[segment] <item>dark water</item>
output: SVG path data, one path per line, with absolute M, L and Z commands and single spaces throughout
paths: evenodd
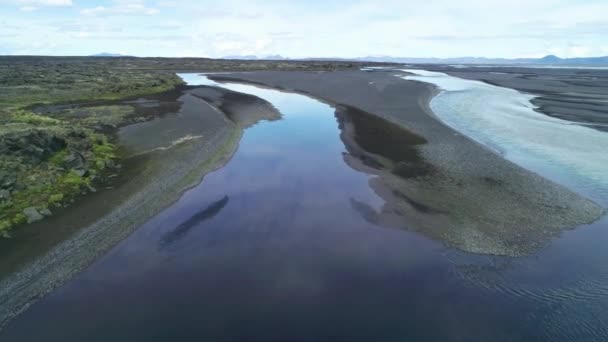
M 414 233 L 377 226 L 363 216 L 358 203 L 376 209 L 384 203 L 369 187 L 370 176 L 350 168 L 344 160 L 346 154 L 334 108 L 303 96 L 239 85 L 226 85 L 231 89 L 258 95 L 274 104 L 284 117 L 281 121 L 263 122 L 247 130 L 234 157 L 225 167 L 206 176 L 203 182 L 183 195 L 179 201 L 159 214 L 80 275 L 38 303 L 13 322 L 0 335 L 0 341 L 464 341 L 604 341 L 608 339 L 608 234 L 606 219 L 591 226 L 568 232 L 532 257 L 520 258 L 477 256 L 452 250 Z M 386 151 L 395 151 L 394 146 L 386 146 Z

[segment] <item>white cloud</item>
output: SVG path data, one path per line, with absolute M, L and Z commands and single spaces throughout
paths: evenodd
M 412 1 L 408 0 L 384 0 L 380 6 L 376 0 L 311 0 L 305 1 L 265 0 L 114 0 L 73 2 L 82 15 L 73 17 L 74 9 L 56 8 L 42 16 L 32 16 L 17 12 L 16 17 L 4 16 L 1 20 L 19 21 L 14 31 L 7 32 L 7 26 L 0 21 L 4 33 L 18 36 L 14 38 L 0 38 L 0 46 L 11 51 L 27 49 L 30 53 L 87 54 L 103 51 L 124 51 L 130 55 L 206 56 L 218 57 L 237 54 L 279 54 L 291 57 L 353 57 L 371 55 L 386 55 L 420 57 L 486 56 L 491 57 L 536 57 L 551 53 L 565 57 L 606 54 L 608 24 L 604 17 L 608 10 L 607 0 L 460 0 L 456 2 L 449 0 Z M 73 3 L 65 0 L 36 1 L 26 0 L 0 0 L 0 3 L 14 4 L 16 8 L 36 7 L 42 13 L 44 6 Z M 31 42 L 41 38 L 54 42 L 57 50 L 51 50 L 51 44 L 34 46 Z
M 105 7 L 103 6 L 96 6 L 98 7 L 84 9 L 79 12 L 83 15 L 96 15 L 105 13 L 109 10 Z
M 85 9 L 81 10 L 80 14 L 87 16 L 95 16 L 118 15 L 155 15 L 161 12 L 157 8 L 147 7 L 145 1 L 131 0 L 114 0 L 112 6 L 107 7 L 101 6 Z
M 26 5 L 23 8 L 39 6 L 71 6 L 73 5 L 72 0 L 17 0 L 16 2 L 19 4 Z

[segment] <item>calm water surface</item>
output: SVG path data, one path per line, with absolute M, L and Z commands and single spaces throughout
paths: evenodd
M 608 235 L 606 220 L 566 234 L 539 253 L 528 258 L 503 258 L 471 255 L 446 248 L 440 244 L 410 232 L 378 227 L 364 219 L 351 203 L 358 200 L 378 209 L 384 203 L 368 186 L 370 176 L 352 169 L 343 161 L 345 150 L 333 107 L 303 96 L 243 85 L 225 84 L 226 88 L 256 95 L 273 103 L 283 116 L 281 121 L 262 122 L 246 131 L 234 156 L 226 166 L 206 176 L 202 182 L 95 263 L 90 268 L 34 306 L 0 333 L 0 341 L 456 341 L 602 341 L 608 339 Z M 184 75 L 190 83 L 210 84 L 197 75 Z

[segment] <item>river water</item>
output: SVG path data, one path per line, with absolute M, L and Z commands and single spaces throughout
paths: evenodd
M 534 105 L 530 101 L 535 97 L 512 89 L 491 85 L 480 81 L 468 80 L 451 76 L 444 73 L 421 70 L 403 70 L 416 75 L 403 78 L 434 84 L 442 90 L 431 102 L 431 109 L 443 121 L 455 129 L 493 149 L 511 161 L 564 185 L 593 199 L 604 206 L 608 206 L 608 154 L 605 150 L 608 146 L 608 133 L 568 121 L 546 115 L 535 111 Z
M 351 169 L 344 161 L 345 148 L 340 136 L 340 127 L 333 107 L 305 96 L 236 84 L 215 84 L 201 75 L 182 75 L 191 85 L 214 85 L 258 96 L 272 103 L 282 113 L 283 120 L 260 123 L 246 130 L 235 154 L 224 167 L 207 175 L 204 180 L 75 278 L 39 302 L 10 324 L 0 335 L 0 341 L 419 341 L 596 341 L 608 339 L 608 258 L 606 220 L 582 229 L 569 232 L 534 256 L 519 258 L 480 256 L 459 252 L 412 232 L 381 227 L 363 218 L 354 201 L 377 209 L 384 203 L 369 187 L 370 175 Z

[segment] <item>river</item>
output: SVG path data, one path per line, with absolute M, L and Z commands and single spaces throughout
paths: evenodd
M 501 154 L 506 158 L 522 166 L 564 185 L 593 199 L 604 206 L 608 206 L 608 154 L 604 152 L 608 144 L 608 134 L 584 125 L 546 115 L 535 111 L 535 107 L 530 101 L 535 97 L 512 89 L 492 85 L 479 81 L 463 79 L 438 72 L 405 69 L 416 75 L 403 77 L 406 79 L 430 83 L 439 87 L 441 91 L 431 102 L 431 108 L 436 115 L 450 126 Z
M 335 108 L 306 96 L 232 83 L 215 84 L 202 75 L 180 75 L 192 85 L 218 86 L 264 98 L 281 112 L 282 120 L 259 123 L 247 129 L 233 158 L 222 168 L 207 175 L 200 184 L 186 192 L 178 201 L 157 215 L 79 275 L 31 307 L 0 333 L 1 341 L 330 341 L 514 341 L 597 340 L 607 337 L 608 277 L 605 219 L 582 230 L 571 231 L 533 256 L 516 258 L 474 255 L 451 249 L 413 232 L 382 227 L 365 218 L 357 202 L 376 209 L 384 203 L 369 186 L 371 175 L 352 169 L 345 161 L 346 152 Z

